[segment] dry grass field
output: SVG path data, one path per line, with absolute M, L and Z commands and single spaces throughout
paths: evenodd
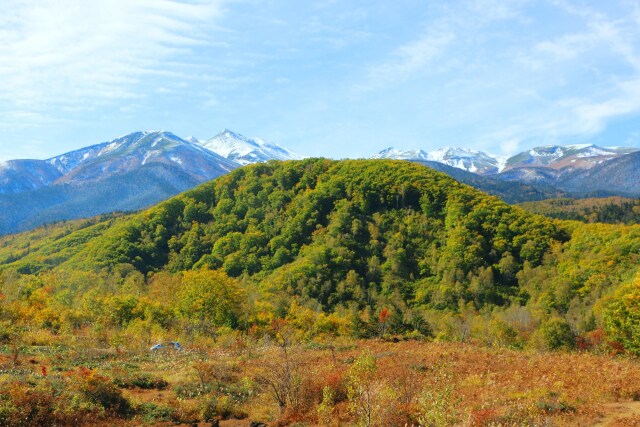
M 247 426 L 256 421 L 271 425 L 375 425 L 552 426 L 591 425 L 614 426 L 640 426 L 640 363 L 634 359 L 583 353 L 545 353 L 481 347 L 471 344 L 407 341 L 396 342 L 373 340 L 279 346 L 269 342 L 235 339 L 207 348 L 156 353 L 107 350 L 33 347 L 26 349 L 16 359 L 7 351 L 0 361 L 0 418 L 3 425 L 30 425 L 25 418 L 42 425 L 195 425 Z M 127 404 L 113 406 L 118 399 Z

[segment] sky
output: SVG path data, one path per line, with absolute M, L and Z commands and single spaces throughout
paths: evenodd
M 640 146 L 640 0 L 585 1 L 539 0 L 306 0 L 3 0 L 3 12 L 0 16 L 0 159 L 49 157 L 141 130 L 168 130 L 182 137 L 211 138 L 225 127 L 246 136 L 263 138 L 305 155 L 337 158 L 370 156 L 387 147 L 432 150 L 447 146 L 460 146 L 506 156 L 538 145 L 588 143 L 604 146 Z

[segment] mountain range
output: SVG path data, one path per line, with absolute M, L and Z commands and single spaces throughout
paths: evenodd
M 136 210 L 153 204 L 247 164 L 275 159 L 282 160 L 301 158 L 296 154 L 280 146 L 260 140 L 248 139 L 227 129 L 209 140 L 201 141 L 194 138 L 184 139 L 166 131 L 135 132 L 113 140 L 66 153 L 46 160 L 12 160 L 0 164 L 0 208 L 3 214 L 0 218 L 0 234 L 28 229 L 44 223 L 90 216 L 108 212 Z
M 135 132 L 110 141 L 86 147 L 44 160 L 12 160 L 0 163 L 0 234 L 16 232 L 50 222 L 90 216 L 115 211 L 131 211 L 146 207 L 245 165 L 272 160 L 296 160 L 304 157 L 284 147 L 256 138 L 249 138 L 226 129 L 212 138 L 203 140 L 192 137 L 183 139 L 170 132 L 160 131 Z M 613 195 L 640 196 L 640 152 L 637 148 L 587 145 L 554 146 L 537 147 L 510 157 L 498 156 L 475 150 L 447 147 L 428 152 L 423 150 L 401 150 L 391 147 L 373 155 L 373 159 L 399 159 L 411 161 L 445 173 L 458 180 L 511 203 L 567 196 Z
M 593 195 L 607 195 L 640 196 L 640 152 L 638 148 L 628 147 L 601 147 L 591 144 L 565 146 L 551 145 L 536 147 L 509 157 L 495 156 L 481 151 L 448 147 L 429 152 L 422 150 L 399 150 L 391 147 L 376 154 L 373 158 L 402 159 L 417 162 L 434 161 L 494 180 L 519 184 L 528 184 L 546 193 L 560 192 L 579 197 Z

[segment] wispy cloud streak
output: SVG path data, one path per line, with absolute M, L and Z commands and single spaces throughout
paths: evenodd
M 206 26 L 211 25 L 222 13 L 222 1 L 186 3 L 169 0 L 94 0 L 90 1 L 66 0 L 8 0 L 3 3 L 3 13 L 0 17 L 0 107 L 36 111 L 60 105 L 91 106 L 114 100 L 131 99 L 145 95 L 145 89 L 140 87 L 144 80 L 158 73 L 174 72 L 179 73 L 190 65 L 186 55 L 193 47 L 208 43 Z

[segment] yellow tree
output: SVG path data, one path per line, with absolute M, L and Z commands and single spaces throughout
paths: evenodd
M 237 281 L 227 276 L 223 271 L 203 270 L 183 272 L 182 285 L 178 293 L 178 309 L 183 317 L 213 326 L 225 326 L 236 327 L 241 314 L 243 303 L 245 299 L 245 293 Z

